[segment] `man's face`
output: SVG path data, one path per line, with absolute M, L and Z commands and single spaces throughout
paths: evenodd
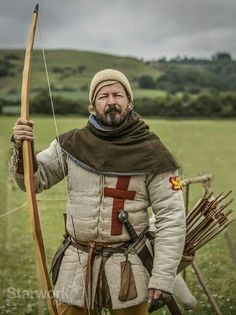
M 105 86 L 100 89 L 97 94 L 93 105 L 93 109 L 96 113 L 97 119 L 103 124 L 107 126 L 118 126 L 122 124 L 127 116 L 130 110 L 132 103 L 128 98 L 124 87 L 119 82 L 114 84 Z

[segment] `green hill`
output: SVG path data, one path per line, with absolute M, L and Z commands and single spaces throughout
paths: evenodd
M 166 117 L 204 117 L 236 117 L 236 63 L 229 54 L 216 54 L 213 59 L 175 58 L 170 60 L 162 59 L 150 61 L 146 61 L 132 57 L 125 57 L 94 52 L 71 50 L 47 50 L 46 57 L 50 80 L 50 84 L 55 102 L 57 106 L 56 111 L 61 114 L 87 114 L 88 91 L 91 78 L 96 72 L 105 68 L 118 69 L 126 74 L 131 83 L 134 95 L 136 107 L 142 115 L 156 115 Z M 24 50 L 0 50 L 0 113 L 7 114 L 19 114 L 21 81 L 24 58 Z M 48 100 L 48 89 L 42 51 L 37 49 L 33 53 L 31 88 L 31 110 L 35 113 L 49 113 Z M 43 102 L 46 107 L 46 112 L 42 107 Z
M 70 50 L 50 50 L 46 52 L 46 57 L 52 89 L 58 94 L 62 94 L 70 98 L 87 98 L 90 79 L 96 72 L 105 68 L 114 68 L 124 72 L 131 82 L 134 88 L 138 86 L 138 77 L 145 75 L 150 75 L 155 79 L 161 75 L 160 69 L 147 64 L 142 61 L 135 58 L 127 57 L 123 57 L 93 52 Z M 21 83 L 21 76 L 24 58 L 24 50 L 0 50 L 0 97 L 8 99 L 12 99 L 19 98 Z M 36 93 L 47 88 L 45 72 L 42 53 L 39 49 L 33 52 L 31 92 Z M 150 91 L 151 96 L 159 93 L 157 91 Z M 142 93 L 149 95 L 148 91 Z
M 169 60 L 162 59 L 155 61 L 145 61 L 132 57 L 123 57 L 119 56 L 93 52 L 73 50 L 47 50 L 46 57 L 52 89 L 56 95 L 63 96 L 70 99 L 87 99 L 89 83 L 92 76 L 98 71 L 105 68 L 114 68 L 124 72 L 130 81 L 134 90 L 134 94 L 136 98 L 146 97 L 153 98 L 160 95 L 161 91 L 165 93 L 185 93 L 196 94 L 203 91 L 217 92 L 218 91 L 235 91 L 236 87 L 236 61 L 232 61 L 230 54 L 218 54 L 216 58 L 208 59 L 180 58 L 180 57 Z M 19 99 L 21 82 L 21 76 L 24 58 L 24 50 L 0 50 L 0 97 L 6 99 L 14 100 Z M 47 88 L 43 56 L 41 50 L 35 50 L 33 53 L 31 93 L 35 94 Z

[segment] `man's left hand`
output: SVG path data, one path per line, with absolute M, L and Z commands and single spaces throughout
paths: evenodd
M 148 290 L 148 294 L 149 300 L 148 298 L 148 303 L 152 303 L 151 302 L 154 298 L 155 300 L 160 298 L 162 294 L 162 291 L 157 289 L 150 289 Z
M 165 306 L 165 304 L 171 300 L 171 296 L 169 293 L 156 289 L 149 289 L 148 292 L 149 299 L 148 302 L 149 303 L 148 312 L 151 313 Z

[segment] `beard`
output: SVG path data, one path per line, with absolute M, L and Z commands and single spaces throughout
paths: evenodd
M 96 116 L 97 120 L 103 124 L 103 125 L 113 127 L 122 125 L 122 124 L 126 119 L 129 113 L 129 111 L 128 106 L 122 114 L 122 112 L 118 106 L 114 105 L 111 105 L 107 107 L 107 109 L 102 113 L 98 113 L 96 110 Z

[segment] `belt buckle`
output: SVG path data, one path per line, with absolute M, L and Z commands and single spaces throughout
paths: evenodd
M 102 251 L 100 255 L 103 257 L 109 257 L 110 255 L 109 251 Z
M 98 255 L 102 256 L 103 252 L 103 246 L 96 246 L 96 248 L 94 250 L 95 255 Z

